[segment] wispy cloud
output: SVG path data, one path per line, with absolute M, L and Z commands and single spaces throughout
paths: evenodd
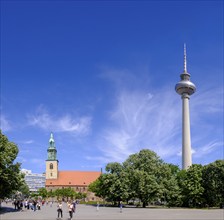
M 127 158 L 130 154 L 138 151 L 143 148 L 148 148 L 156 152 L 163 157 L 168 157 L 175 154 L 174 140 L 180 132 L 180 109 L 174 107 L 175 100 L 172 94 L 164 91 L 161 97 L 160 94 L 150 94 L 146 91 L 123 91 L 118 95 L 116 105 L 111 113 L 110 117 L 112 124 L 112 126 L 105 129 L 102 135 L 104 141 L 100 144 L 104 146 L 100 148 L 110 160 L 121 161 Z
M 2 114 L 0 116 L 0 127 L 3 132 L 9 131 L 12 130 L 12 125 L 10 121 Z
M 156 92 L 152 89 L 146 90 L 145 87 L 139 87 L 139 83 L 134 87 L 126 86 L 125 82 L 124 80 L 122 86 L 122 80 L 117 79 L 114 81 L 117 90 L 114 102 L 115 104 L 111 111 L 109 116 L 110 122 L 103 130 L 98 140 L 98 149 L 102 152 L 105 157 L 96 159 L 106 163 L 113 161 L 123 162 L 131 153 L 135 153 L 143 148 L 147 148 L 156 152 L 161 158 L 166 159 L 177 157 L 181 149 L 181 140 L 182 134 L 181 123 L 181 98 L 172 90 L 170 88 L 162 87 Z M 206 118 L 209 114 L 213 114 L 214 117 L 223 112 L 221 103 L 219 98 L 223 96 L 222 89 L 213 87 L 202 92 L 201 92 L 196 96 L 191 109 L 192 116 L 191 121 L 194 120 L 193 126 L 194 126 L 196 141 L 201 143 L 196 147 L 192 148 L 192 154 L 197 155 L 198 148 L 202 148 L 204 155 L 215 149 L 216 144 L 212 144 L 215 137 L 208 135 L 204 141 L 210 143 L 207 147 L 203 147 L 202 140 L 204 136 L 200 138 L 201 129 L 197 126 L 207 126 L 211 129 L 217 129 L 213 123 L 211 123 L 207 120 L 200 120 L 201 117 Z M 128 81 L 130 84 L 130 79 L 134 80 L 134 78 L 130 72 L 126 71 L 118 71 L 118 73 L 122 72 L 122 78 L 124 78 L 125 74 L 130 74 L 131 76 Z M 117 77 L 118 77 L 118 74 L 113 74 Z M 111 76 L 111 72 L 109 72 L 110 78 Z M 196 123 L 200 121 L 200 125 Z M 135 83 L 132 80 L 132 85 Z M 192 140 L 194 146 L 194 140 Z
M 223 143 L 224 145 L 223 141 L 214 141 L 210 142 L 207 144 L 203 146 L 200 146 L 195 153 L 195 157 L 198 158 L 205 157 L 203 156 L 208 155 L 212 153 L 213 152 L 218 150 L 218 148 L 222 148 L 223 150 Z
M 35 142 L 32 140 L 26 140 L 22 141 L 18 141 L 18 144 L 33 144 Z
M 34 115 L 29 115 L 28 120 L 29 118 L 29 125 L 34 126 L 36 126 L 42 129 L 47 131 L 62 132 L 67 132 L 76 135 L 85 135 L 89 133 L 91 126 L 91 117 L 83 116 L 85 117 L 74 117 L 69 114 L 61 115 L 63 116 L 58 117 L 54 115 L 50 115 L 43 107 L 39 107 Z

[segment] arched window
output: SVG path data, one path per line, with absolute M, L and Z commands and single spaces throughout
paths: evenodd
M 50 169 L 53 169 L 53 164 L 51 163 L 50 165 Z

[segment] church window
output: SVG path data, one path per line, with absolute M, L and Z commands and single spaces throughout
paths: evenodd
M 53 164 L 51 163 L 50 165 L 50 169 L 53 169 Z
M 51 176 L 53 176 L 52 173 L 51 174 L 50 172 Z

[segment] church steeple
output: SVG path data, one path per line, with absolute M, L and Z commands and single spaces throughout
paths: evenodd
M 55 146 L 55 142 L 53 137 L 53 133 L 51 133 L 49 141 L 49 146 L 47 151 L 48 153 L 48 159 L 46 160 L 58 160 L 56 159 L 57 157 L 57 151 Z
M 53 133 L 51 133 L 49 141 L 49 145 L 47 150 L 48 156 L 46 162 L 46 179 L 57 179 L 58 177 L 58 168 L 57 151 L 55 146 L 55 142 L 53 137 Z

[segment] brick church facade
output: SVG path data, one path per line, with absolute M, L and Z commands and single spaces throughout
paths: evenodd
M 94 201 L 92 200 L 97 200 L 97 199 L 93 193 L 88 191 L 88 187 L 90 183 L 94 182 L 101 174 L 101 172 L 95 171 L 59 171 L 58 168 L 57 152 L 52 132 L 49 141 L 49 146 L 47 150 L 48 153 L 48 157 L 46 161 L 46 181 L 45 186 L 47 190 L 48 191 L 52 190 L 53 191 L 57 189 L 66 188 L 70 187 L 75 190 L 73 191 L 84 193 L 88 194 L 87 195 L 87 200 Z

